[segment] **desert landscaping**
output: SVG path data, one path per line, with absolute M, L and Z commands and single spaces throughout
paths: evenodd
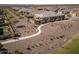
M 26 6 L 24 7 L 15 7 L 11 6 L 7 8 L 1 8 L 2 11 L 3 9 L 3 14 L 1 15 L 5 15 L 3 19 L 5 20 L 4 23 L 4 24 L 8 24 L 7 25 L 3 25 L 3 27 L 6 26 L 6 31 L 8 31 L 7 34 L 9 34 L 10 37 L 4 38 L 5 37 L 0 37 L 0 42 L 3 46 L 5 48 L 10 52 L 8 53 L 15 54 L 13 53 L 20 54 L 57 54 L 62 52 L 64 48 L 65 50 L 72 49 L 70 48 L 64 47 L 67 46 L 71 42 L 74 40 L 73 37 L 79 34 L 79 13 L 78 15 L 79 11 L 78 12 L 79 8 L 79 5 L 37 5 L 31 6 L 31 5 L 27 7 Z M 73 43 L 74 45 L 72 45 L 72 42 L 71 44 L 72 46 L 76 46 L 75 45 L 75 43 Z M 71 48 L 75 49 L 74 47 Z M 77 37 L 76 41 L 78 39 Z M 3 36 L 2 34 L 1 36 Z M 77 47 L 79 47 L 78 45 Z

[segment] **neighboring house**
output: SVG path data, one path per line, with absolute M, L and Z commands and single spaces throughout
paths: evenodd
M 4 34 L 3 33 L 3 28 L 4 22 L 3 17 L 4 16 L 0 15 L 0 35 Z
M 43 24 L 44 23 L 57 21 L 64 20 L 65 16 L 65 15 L 61 13 L 63 12 L 58 12 L 58 13 L 50 11 L 44 11 L 40 13 L 35 13 L 34 16 L 34 22 L 37 24 Z
M 21 7 L 10 7 L 13 9 L 17 11 L 21 9 Z
M 3 17 L 3 15 L 0 15 L 0 26 L 3 26 L 4 22 Z

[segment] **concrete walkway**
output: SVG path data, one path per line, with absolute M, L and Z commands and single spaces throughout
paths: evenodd
M 47 22 L 47 24 L 43 24 L 41 25 L 37 28 L 38 32 L 29 36 L 21 37 L 20 37 L 17 39 L 16 40 L 14 39 L 2 42 L 0 43 L 4 44 L 11 43 L 18 41 L 23 40 L 34 37 L 41 34 L 42 31 L 41 30 L 42 27 L 48 24 Z

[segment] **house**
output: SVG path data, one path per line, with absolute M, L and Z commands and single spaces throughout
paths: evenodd
M 21 7 L 11 7 L 12 9 L 17 11 L 21 9 Z
M 4 34 L 3 33 L 3 26 L 4 24 L 3 15 L 0 15 L 0 35 Z
M 62 12 L 58 12 L 58 13 L 50 11 L 42 11 L 44 12 L 36 13 L 34 15 L 34 22 L 37 24 L 43 24 L 44 23 L 57 21 L 64 20 L 65 16 Z
M 3 15 L 0 15 L 0 26 L 3 26 L 4 24 Z

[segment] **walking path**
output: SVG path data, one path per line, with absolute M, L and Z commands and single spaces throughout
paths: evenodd
M 41 30 L 42 27 L 48 24 L 47 22 L 47 24 L 43 24 L 41 25 L 37 28 L 38 32 L 29 36 L 21 37 L 20 37 L 17 39 L 16 40 L 14 39 L 2 42 L 0 43 L 5 44 L 10 43 L 18 41 L 23 40 L 34 37 L 41 34 L 42 31 Z

